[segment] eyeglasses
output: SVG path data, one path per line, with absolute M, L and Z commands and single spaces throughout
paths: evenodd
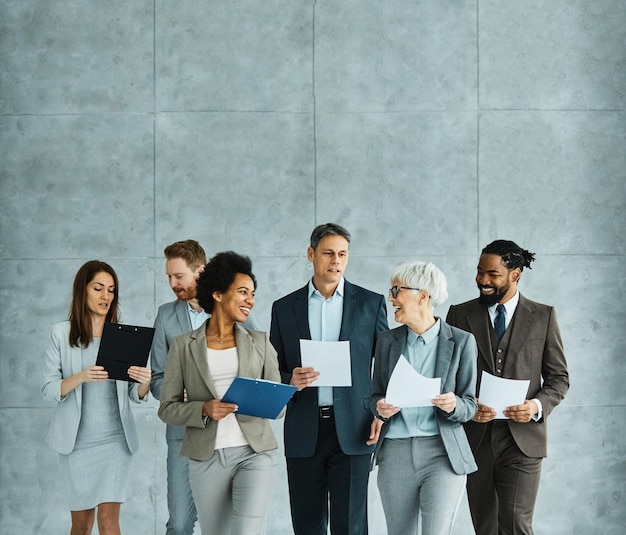
M 389 294 L 394 298 L 396 298 L 398 294 L 401 289 L 406 289 L 420 291 L 420 289 L 403 286 L 400 286 L 396 285 L 389 289 Z

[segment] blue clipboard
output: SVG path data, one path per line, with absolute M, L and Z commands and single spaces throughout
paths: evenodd
M 242 377 L 236 377 L 222 398 L 222 402 L 234 403 L 238 405 L 238 409 L 237 414 L 240 414 L 271 419 L 276 419 L 279 414 L 296 391 L 296 387 L 280 383 L 259 379 L 254 379 Z

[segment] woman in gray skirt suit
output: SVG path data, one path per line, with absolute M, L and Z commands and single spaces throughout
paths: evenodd
M 42 393 L 45 400 L 59 402 L 47 435 L 47 444 L 58 452 L 65 497 L 70 508 L 72 523 L 71 534 L 91 534 L 96 515 L 100 535 L 120 535 L 119 517 L 121 503 L 125 501 L 127 484 L 131 473 L 132 458 L 138 447 L 138 438 L 133 417 L 130 410 L 129 399 L 137 403 L 148 398 L 151 370 L 144 367 L 130 367 L 127 374 L 138 383 L 108 380 L 108 373 L 95 363 L 105 322 L 118 323 L 118 279 L 112 267 L 96 259 L 84 264 L 75 275 L 69 320 L 53 325 L 45 356 Z

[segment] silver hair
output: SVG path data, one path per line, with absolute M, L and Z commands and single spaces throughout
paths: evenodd
M 401 264 L 396 268 L 391 275 L 391 281 L 398 280 L 405 286 L 425 290 L 429 293 L 431 306 L 435 308 L 444 303 L 448 297 L 446 277 L 440 269 L 434 264 L 430 262 L 415 261 Z

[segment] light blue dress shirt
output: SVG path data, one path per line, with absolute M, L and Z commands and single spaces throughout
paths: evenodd
M 335 291 L 331 297 L 327 299 L 314 287 L 312 280 L 309 283 L 308 314 L 309 328 L 312 340 L 317 341 L 339 341 L 339 337 L 341 329 L 343 310 L 344 286 L 344 278 L 342 277 Z M 318 387 L 318 406 L 328 406 L 333 405 L 333 392 L 332 387 Z
M 211 316 L 203 310 L 199 311 L 194 310 L 188 302 L 187 304 L 189 317 L 193 331 L 198 328 Z
M 434 377 L 437 355 L 438 339 L 442 320 L 437 319 L 435 324 L 420 336 L 409 328 L 404 353 L 405 357 L 415 370 L 423 376 L 430 378 Z M 391 420 L 386 438 L 402 438 L 432 436 L 439 435 L 439 429 L 437 424 L 434 406 L 426 407 L 402 408 L 399 414 Z

